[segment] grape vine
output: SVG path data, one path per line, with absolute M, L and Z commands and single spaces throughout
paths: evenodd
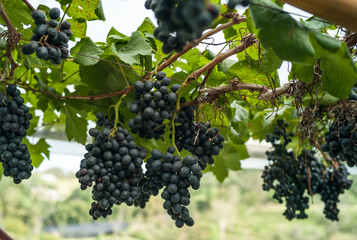
M 266 153 L 269 163 L 263 171 L 263 191 L 274 191 L 273 199 L 285 204 L 284 216 L 289 220 L 306 218 L 310 198 L 319 194 L 324 205 L 325 218 L 337 221 L 339 210 L 337 204 L 342 193 L 351 188 L 352 181 L 347 178 L 349 174 L 344 162 L 350 167 L 357 166 L 356 99 L 355 87 L 357 75 L 355 60 L 357 39 L 355 33 L 315 18 L 296 21 L 278 4 L 271 0 L 228 0 L 224 5 L 220 1 L 198 0 L 146 0 L 144 6 L 155 14 L 157 25 L 147 18 L 130 36 L 121 33 L 119 28 L 111 28 L 106 39 L 97 44 L 86 35 L 88 21 L 105 19 L 101 1 L 57 1 L 60 7 L 49 9 L 44 5 L 34 8 L 28 0 L 20 1 L 1 1 L 0 6 L 1 26 L 0 43 L 1 60 L 0 81 L 6 89 L 0 96 L 0 160 L 4 176 L 9 177 L 17 184 L 31 176 L 34 165 L 38 166 L 44 157 L 49 158 L 49 144 L 24 144 L 23 138 L 42 131 L 42 127 L 62 125 L 69 140 L 85 144 L 86 152 L 75 175 L 82 190 L 90 189 L 93 201 L 88 212 L 93 219 L 105 218 L 113 213 L 114 205 L 125 205 L 144 208 L 152 197 L 161 195 L 163 207 L 178 228 L 194 225 L 194 220 L 189 209 L 192 191 L 200 188 L 203 171 L 211 171 L 221 183 L 231 171 L 241 169 L 239 161 L 249 157 L 246 144 L 249 139 L 263 140 L 278 115 L 293 124 L 299 121 L 311 134 L 304 143 L 311 144 L 312 148 L 296 144 L 297 136 L 288 131 L 288 124 L 278 119 L 276 129 L 265 138 L 274 148 Z M 283 61 L 289 61 L 292 67 L 290 73 L 292 80 L 284 84 L 277 74 Z M 35 126 L 28 131 L 32 116 L 20 93 L 25 91 L 32 112 L 43 112 L 31 121 Z M 220 112 L 220 120 L 214 122 L 200 111 Z M 88 122 L 93 119 L 96 112 L 96 127 L 88 130 Z M 243 16 L 239 15 L 235 7 L 249 7 Z M 215 33 L 221 33 L 225 40 L 219 42 L 214 40 Z M 318 120 L 307 115 L 322 112 Z M 86 145 L 87 134 L 94 140 Z M 73 41 L 75 47 L 69 50 L 69 41 Z M 337 35 L 328 33 L 337 29 Z M 65 12 L 60 20 L 61 8 Z M 213 46 L 221 48 L 215 52 Z

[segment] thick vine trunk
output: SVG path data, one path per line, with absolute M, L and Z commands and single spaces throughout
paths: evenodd
M 288 3 L 296 7 L 311 13 L 317 16 L 326 20 L 330 21 L 335 24 L 340 25 L 350 30 L 350 31 L 357 32 L 357 0 L 280 0 L 280 1 Z

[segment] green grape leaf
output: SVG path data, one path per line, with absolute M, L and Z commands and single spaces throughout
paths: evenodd
M 50 156 L 50 154 L 49 148 L 51 147 L 46 141 L 44 138 L 39 139 L 35 144 L 31 144 L 27 138 L 24 138 L 23 141 L 28 147 L 28 150 L 31 157 L 32 163 L 35 168 L 38 168 L 41 164 L 45 158 L 45 156 L 48 160 Z
M 218 71 L 220 71 L 224 73 L 225 74 L 227 74 L 230 68 L 231 67 L 236 63 L 238 62 L 231 59 L 227 59 L 223 61 L 219 64 L 218 65 Z
M 206 86 L 209 87 L 213 87 L 218 86 L 226 82 L 228 82 L 227 76 L 222 72 L 218 70 L 218 66 L 215 66 L 212 70 L 211 74 L 208 79 L 206 83 Z
M 71 29 L 73 33 L 72 39 L 73 38 L 78 37 L 76 38 L 81 38 L 81 39 L 86 37 L 87 26 L 87 22 L 86 21 L 82 21 L 80 22 L 74 19 L 69 19 L 65 21 L 67 21 L 71 23 Z
M 140 64 L 140 55 L 143 56 L 151 56 L 152 54 L 152 50 L 151 46 L 146 38 L 142 36 L 141 32 L 136 31 L 132 33 L 130 40 L 127 44 L 121 47 L 116 49 L 116 51 L 113 51 L 121 60 L 131 65 L 136 64 Z
M 312 82 L 314 75 L 314 69 L 310 66 L 308 66 L 296 63 L 294 63 L 293 62 L 292 67 L 290 74 L 293 74 L 295 78 L 296 78 L 303 82 L 310 83 Z
M 66 116 L 66 126 L 65 130 L 67 137 L 69 141 L 73 140 L 84 145 L 86 141 L 87 133 L 87 126 L 88 124 L 85 118 L 77 116 L 78 112 L 78 110 L 68 104 L 63 107 L 63 110 Z
M 140 80 L 141 78 L 129 65 L 123 64 L 121 69 L 117 64 L 117 59 L 112 56 L 103 59 L 106 61 L 101 61 L 94 65 L 88 66 L 80 66 L 80 76 L 83 82 L 91 88 L 94 93 L 98 94 L 103 91 L 108 92 L 118 91 L 127 87 L 125 80 L 125 78 L 128 82 L 128 84 L 134 83 L 136 81 Z
M 307 67 L 295 67 L 295 71 L 302 78 L 298 80 L 310 82 L 311 80 L 310 75 L 319 58 L 322 72 L 322 77 L 323 89 L 332 95 L 341 99 L 345 99 L 348 95 L 351 89 L 357 80 L 357 70 L 347 49 L 346 44 L 332 38 L 323 35 L 319 32 L 308 28 L 305 24 L 298 22 L 289 15 L 284 12 L 281 7 L 268 0 L 254 0 L 250 8 L 251 15 L 255 25 L 259 30 L 258 36 L 265 48 L 271 48 L 280 59 L 290 61 L 295 64 L 299 64 Z
M 281 59 L 297 62 L 303 64 L 312 65 L 316 62 L 313 59 L 315 55 L 315 51 L 310 42 L 310 37 L 308 29 L 305 25 L 295 21 L 292 17 L 284 12 L 283 13 L 281 8 L 269 0 L 254 0 L 252 5 L 250 7 L 250 12 L 256 28 L 260 30 L 258 34 L 259 37 L 266 48 L 271 47 Z
M 317 95 L 318 100 L 318 103 L 321 105 L 335 105 L 338 103 L 339 99 L 333 96 L 326 92 L 322 92 Z M 314 103 L 316 100 L 316 96 L 312 96 L 308 95 L 303 100 L 303 101 L 307 107 L 308 106 L 311 105 L 312 100 Z
M 344 43 L 342 47 L 333 55 L 328 52 L 324 51 L 321 55 L 320 66 L 323 73 L 321 78 L 323 90 L 327 91 L 327 92 L 336 97 L 343 99 L 347 98 L 352 88 L 357 81 L 357 68 L 352 64 L 351 66 L 351 57 Z M 353 66 L 353 69 L 350 67 Z
M 52 123 L 57 122 L 55 121 L 59 118 L 56 114 L 51 106 L 49 106 L 46 111 L 47 112 L 44 112 L 43 122 L 46 123 Z
M 211 168 L 211 170 L 216 177 L 217 180 L 221 183 L 223 183 L 224 179 L 228 177 L 229 172 L 227 166 L 225 165 L 225 161 L 221 157 L 217 157 L 216 156 L 215 161 L 214 165 Z
M 273 132 L 274 126 L 273 122 L 279 119 L 289 119 L 289 121 L 290 127 L 294 127 L 299 119 L 293 119 L 293 117 L 296 113 L 295 112 L 296 109 L 290 106 L 291 102 L 286 102 L 285 105 L 278 110 L 266 109 L 262 111 L 256 112 L 254 116 L 252 116 L 249 122 L 249 129 L 251 130 L 252 134 L 251 136 L 255 139 L 263 140 L 266 136 L 266 133 L 270 133 Z
M 243 138 L 246 134 L 248 129 L 249 111 L 240 105 L 235 103 L 233 103 L 231 108 L 227 112 L 227 116 L 230 122 L 230 126 L 235 130 L 239 138 Z M 232 110 L 236 109 L 235 110 L 235 111 Z
M 105 21 L 106 19 L 104 13 L 103 7 L 102 4 L 102 0 L 99 0 L 97 7 L 96 11 L 95 9 L 95 14 L 97 15 L 100 20 Z
M 248 28 L 250 33 L 253 34 L 258 34 L 258 30 L 255 26 L 253 21 L 251 15 L 249 8 L 245 11 L 244 15 L 246 16 L 246 22 L 247 28 Z
M 187 62 L 187 64 L 180 62 L 181 63 L 176 65 L 181 68 L 183 68 L 181 69 L 189 73 L 194 71 L 198 69 L 209 62 L 209 59 L 206 59 L 205 57 L 201 55 L 200 51 L 196 48 L 195 48 L 193 49 L 192 49 L 182 56 L 181 57 L 181 58 L 186 60 Z
M 262 66 L 260 62 L 251 58 L 248 56 L 246 56 L 247 58 L 236 63 L 230 67 L 228 72 L 227 75 L 229 79 L 233 78 L 237 78 L 241 80 L 246 83 L 254 83 L 256 84 L 270 86 L 271 82 L 271 81 L 270 77 L 269 79 L 266 73 L 262 71 Z M 279 84 L 278 79 L 275 79 L 275 82 Z
M 154 23 L 149 19 L 151 18 L 146 17 L 142 23 L 138 28 L 137 31 L 142 32 L 153 33 L 155 28 L 155 27 Z
M 70 50 L 77 56 L 74 58 L 74 62 L 81 65 L 82 66 L 88 66 L 93 65 L 99 62 L 100 61 L 99 57 L 102 52 L 103 54 L 103 50 L 98 47 L 89 37 L 87 37 L 82 39 Z
M 304 21 L 301 18 L 300 21 L 302 23 L 311 29 L 316 31 L 320 31 L 326 28 L 331 28 L 333 25 L 324 21 L 324 20 L 315 16 L 313 16 L 308 19 Z
M 51 8 L 45 5 L 41 4 L 37 7 L 37 10 L 40 10 L 48 14 Z
M 105 20 L 101 2 L 100 0 L 73 0 L 67 12 L 68 16 L 72 17 L 74 19 L 82 19 L 90 21 L 91 20 Z M 66 12 L 68 0 L 61 0 L 62 10 Z
M 125 43 L 127 43 L 130 39 L 131 38 L 123 34 L 118 31 L 113 27 L 112 27 L 108 33 L 107 36 L 106 41 L 108 45 L 110 45 L 119 41 Z
M 19 60 L 23 65 L 26 69 L 32 69 L 37 67 L 38 68 L 44 68 L 48 67 L 48 64 L 43 61 L 39 60 L 36 56 L 30 56 L 22 54 Z
M 220 154 L 214 159 L 221 158 L 222 158 L 225 164 L 225 165 L 228 169 L 236 171 L 241 169 L 241 165 L 240 160 L 242 160 L 248 158 L 249 156 L 246 146 L 243 144 L 234 144 L 233 142 L 229 141 L 225 146 L 220 152 Z
M 228 41 L 237 36 L 237 32 L 234 28 L 230 27 L 231 28 L 227 28 L 223 30 L 224 37 L 226 41 Z
M 3 171 L 2 164 L 0 164 L 0 180 L 1 180 L 3 175 Z
M 12 24 L 18 29 L 19 29 L 23 28 L 23 24 L 26 25 L 34 24 L 34 21 L 31 14 L 31 11 L 25 3 L 21 0 L 2 0 L 0 4 L 4 7 L 5 11 L 9 18 Z M 1 24 L 5 25 L 5 24 L 2 18 L 0 18 L 0 20 Z
M 264 49 L 262 54 L 261 57 L 262 59 L 263 71 L 268 72 L 273 72 L 277 70 L 281 65 L 283 61 L 279 58 L 271 48 L 267 49 Z

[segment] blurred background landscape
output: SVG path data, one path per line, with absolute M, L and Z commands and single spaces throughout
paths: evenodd
M 151 198 L 145 209 L 123 206 L 115 206 L 113 215 L 97 221 L 92 220 L 88 213 L 92 202 L 90 190 L 81 191 L 74 174 L 85 151 L 83 145 L 65 142 L 64 128 L 50 132 L 45 129 L 32 139 L 34 144 L 39 138 L 44 137 L 52 147 L 50 161 L 45 160 L 37 171 L 37 168 L 31 178 L 18 185 L 13 184 L 12 180 L 4 177 L 0 182 L 0 228 L 6 231 L 13 239 L 20 240 L 106 240 L 159 239 L 172 240 L 176 239 L 232 240 L 240 239 L 289 240 L 323 239 L 352 240 L 357 238 L 356 218 L 357 220 L 357 174 L 349 177 L 355 181 L 351 189 L 341 196 L 339 222 L 332 222 L 324 218 L 323 207 L 318 195 L 314 197 L 307 212 L 309 219 L 288 221 L 282 214 L 286 207 L 271 198 L 274 193 L 262 191 L 261 170 L 266 162 L 264 153 L 267 147 L 263 145 L 255 145 L 250 150 L 255 149 L 258 153 L 249 152 L 251 159 L 242 161 L 243 170 L 229 173 L 229 177 L 221 185 L 211 173 L 204 174 L 200 190 L 191 191 L 192 196 L 189 210 L 195 221 L 195 226 L 178 229 L 162 207 L 163 201 L 160 196 Z M 91 22 L 88 26 L 88 35 L 95 41 L 103 41 L 111 25 L 128 35 L 138 27 L 147 15 L 153 19 L 151 11 L 145 10 L 143 4 L 128 0 L 107 0 L 103 2 L 108 24 L 98 21 Z M 32 0 L 31 3 L 36 7 L 40 4 L 45 4 L 50 7 L 58 7 L 58 3 L 52 0 Z M 287 80 L 286 65 L 280 69 L 282 82 Z M 220 43 L 220 35 L 215 39 Z M 131 11 L 135 7 L 136 15 Z
M 192 191 L 191 203 L 189 208 L 196 224 L 191 228 L 177 229 L 174 223 L 162 207 L 163 200 L 159 196 L 151 198 L 145 209 L 123 206 L 115 206 L 113 215 L 101 220 L 96 221 L 92 220 L 88 213 L 92 201 L 90 190 L 81 191 L 73 172 L 64 172 L 60 169 L 54 168 L 36 173 L 28 180 L 19 185 L 12 184 L 11 179 L 3 178 L 0 183 L 0 227 L 16 240 L 39 240 L 62 239 L 71 240 L 75 239 L 90 240 L 129 239 L 227 239 L 302 239 L 337 239 L 342 240 L 357 239 L 355 219 L 357 219 L 357 185 L 353 185 L 351 189 L 342 196 L 339 206 L 340 212 L 340 222 L 332 222 L 324 218 L 323 212 L 323 206 L 318 196 L 314 197 L 308 212 L 309 218 L 304 220 L 296 220 L 288 221 L 282 214 L 285 208 L 272 199 L 272 193 L 263 191 L 261 187 L 261 170 L 243 170 L 236 172 L 230 172 L 230 176 L 221 185 L 211 173 L 204 174 L 200 190 Z M 350 177 L 357 181 L 356 175 Z

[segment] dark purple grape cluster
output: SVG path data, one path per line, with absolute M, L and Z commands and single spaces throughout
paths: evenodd
M 158 25 L 154 32 L 155 39 L 156 38 L 164 43 L 162 49 L 163 53 L 170 53 L 171 51 L 182 52 L 187 42 L 192 41 L 201 37 L 202 33 L 213 21 L 219 14 L 218 7 L 203 0 L 146 0 L 145 7 L 152 10 L 154 12 L 157 19 Z
M 69 39 L 73 34 L 71 30 L 71 25 L 68 21 L 64 21 L 59 27 L 59 23 L 57 20 L 60 16 L 60 10 L 57 8 L 52 8 L 49 13 L 50 20 L 48 21 L 45 14 L 41 10 L 36 10 L 32 12 L 32 16 L 35 21 L 36 27 L 33 32 L 34 34 L 31 38 L 32 41 L 22 47 L 22 53 L 26 55 L 30 55 L 36 53 L 37 58 L 47 61 L 49 60 L 52 64 L 56 65 L 60 64 L 62 59 L 67 59 L 69 56 L 68 43 Z
M 175 134 L 175 139 L 176 145 L 179 151 L 185 149 L 189 151 L 194 156 L 198 157 L 200 168 L 205 169 L 208 164 L 213 164 L 214 162 L 213 156 L 219 154 L 225 140 L 224 136 L 221 135 L 218 128 L 212 128 L 210 123 L 198 122 L 186 122 L 176 127 Z M 192 110 L 188 110 L 190 116 Z M 185 112 L 185 109 L 181 110 Z
M 152 195 L 148 186 L 148 182 L 149 180 L 145 177 L 144 177 L 140 180 L 140 184 L 139 184 L 141 192 L 140 193 L 139 197 L 135 199 L 134 204 L 134 206 L 142 208 L 145 208 L 146 204 L 149 200 Z
M 22 143 L 23 138 L 27 135 L 26 131 L 30 125 L 30 121 L 33 117 L 28 108 L 24 103 L 24 99 L 20 96 L 21 94 L 20 90 L 14 85 L 8 85 L 6 89 L 6 96 L 2 91 L 0 95 L 0 162 L 2 163 L 3 173 L 4 176 L 11 176 L 14 183 L 19 184 L 22 180 L 27 179 L 31 176 L 33 168 L 29 152 L 26 144 Z
M 274 149 L 266 153 L 269 163 L 265 168 L 262 175 L 264 181 L 262 186 L 264 191 L 275 190 L 273 197 L 281 204 L 285 199 L 286 209 L 283 215 L 289 220 L 294 218 L 303 219 L 309 216 L 304 212 L 309 206 L 309 200 L 308 196 L 312 194 L 321 194 L 321 200 L 325 203 L 324 213 L 327 219 L 334 220 L 338 220 L 338 212 L 337 204 L 339 195 L 351 187 L 352 181 L 347 179 L 348 173 L 344 165 L 340 163 L 338 168 L 334 170 L 331 165 L 324 167 L 320 161 L 314 156 L 316 151 L 304 149 L 301 154 L 296 157 L 294 152 L 286 149 L 288 144 L 292 141 L 293 133 L 287 131 L 288 124 L 282 120 L 278 120 L 275 128 L 272 134 L 267 134 L 266 141 L 271 143 Z
M 93 186 L 92 195 L 94 202 L 89 212 L 93 219 L 97 219 L 111 214 L 113 205 L 119 205 L 124 203 L 131 207 L 133 204 L 140 205 L 139 197 L 142 197 L 143 171 L 142 167 L 143 161 L 146 157 L 146 151 L 137 146 L 128 130 L 118 127 L 112 130 L 105 126 L 101 131 L 96 128 L 89 129 L 89 135 L 94 138 L 93 143 L 87 144 L 86 147 L 87 152 L 80 164 L 80 169 L 76 174 L 82 190 Z M 104 121 L 105 118 L 103 113 L 97 113 L 98 121 Z M 108 124 L 113 126 L 113 122 Z
M 175 155 L 175 148 L 171 145 L 165 154 L 155 148 L 151 153 L 151 156 L 147 160 L 145 176 L 148 180 L 146 186 L 148 191 L 154 196 L 158 194 L 160 189 L 164 188 L 160 196 L 165 200 L 163 206 L 163 207 L 175 222 L 175 224 L 179 229 L 185 225 L 190 226 L 194 224 L 192 217 L 191 218 L 187 207 L 190 203 L 190 196 L 189 188 L 191 187 L 195 190 L 199 189 L 200 185 L 200 180 L 202 176 L 202 172 L 200 166 L 199 167 L 197 157 L 193 156 L 186 156 L 181 162 L 181 158 L 177 155 Z
M 154 82 L 149 80 L 145 82 L 138 81 L 134 83 L 134 92 L 135 98 L 130 107 L 130 111 L 136 114 L 135 118 L 130 119 L 128 124 L 133 133 L 138 133 L 141 138 L 151 139 L 153 138 L 157 140 L 164 134 L 166 127 L 163 123 L 165 119 L 170 119 L 173 117 L 176 106 L 177 96 L 175 92 L 180 88 L 180 84 L 173 84 L 170 90 L 171 79 L 163 72 L 158 72 L 156 75 L 156 81 Z
M 319 193 L 321 196 L 321 200 L 325 203 L 324 209 L 324 213 L 326 218 L 334 221 L 339 221 L 338 216 L 339 210 L 337 204 L 339 201 L 339 195 L 343 193 L 347 190 L 351 188 L 352 180 L 347 179 L 349 174 L 346 167 L 342 164 L 339 164 L 336 168 L 330 167 L 324 176 Z
M 288 125 L 284 120 L 278 120 L 275 128 L 272 134 L 267 134 L 265 141 L 272 143 L 273 149 L 274 150 L 266 152 L 269 165 L 265 167 L 262 176 L 264 181 L 262 187 L 264 191 L 275 190 L 273 197 L 280 203 L 283 203 L 285 199 L 286 209 L 283 214 L 288 220 L 296 219 L 303 219 L 309 216 L 304 212 L 309 206 L 309 200 L 308 196 L 310 196 L 308 175 L 310 178 L 310 184 L 313 194 L 318 193 L 321 184 L 322 178 L 321 178 L 324 168 L 318 160 L 314 157 L 315 151 L 305 150 L 296 159 L 294 151 L 287 151 L 287 145 L 292 141 L 293 133 L 287 131 Z
M 328 153 L 332 158 L 338 158 L 343 161 L 346 161 L 347 165 L 350 167 L 357 165 L 357 131 L 354 130 L 356 126 L 354 121 L 350 122 L 346 120 L 345 121 L 333 122 L 329 129 L 325 134 L 325 143 L 321 146 L 321 150 Z
M 94 138 L 93 143 L 85 145 L 87 152 L 81 162 L 79 171 L 76 174 L 82 190 L 92 187 L 92 198 L 94 201 L 91 206 L 89 213 L 95 220 L 101 217 L 106 217 L 112 214 L 112 209 L 114 205 L 119 205 L 123 203 L 129 206 L 133 206 L 144 208 L 149 200 L 151 196 L 157 196 L 162 188 L 163 190 L 161 196 L 165 201 L 164 208 L 175 222 L 176 226 L 180 228 L 185 225 L 192 226 L 194 222 L 190 215 L 187 207 L 190 203 L 190 197 L 189 188 L 196 190 L 200 187 L 200 181 L 202 177 L 202 173 L 201 168 L 198 163 L 198 158 L 194 156 L 187 156 L 181 161 L 181 157 L 175 154 L 175 147 L 171 146 L 165 154 L 155 148 L 151 153 L 151 157 L 147 159 L 145 174 L 142 169 L 143 161 L 146 157 L 146 151 L 136 145 L 131 134 L 125 129 L 118 127 L 114 128 L 113 123 L 106 118 L 103 113 L 97 113 L 97 125 L 102 127 L 101 131 L 97 128 L 91 128 L 88 134 Z
M 283 203 L 285 199 L 286 209 L 283 214 L 288 220 L 292 220 L 293 218 L 302 219 L 309 217 L 304 211 L 310 206 L 308 204 L 309 200 L 308 195 L 305 194 L 308 189 L 307 183 L 308 184 L 306 175 L 302 175 L 301 178 L 297 177 L 300 172 L 306 170 L 305 164 L 295 160 L 295 155 L 293 151 L 289 151 L 285 148 L 291 141 L 292 133 L 287 131 L 288 124 L 279 119 L 273 133 L 267 135 L 265 140 L 271 143 L 274 149 L 271 151 L 266 152 L 269 165 L 265 167 L 262 175 L 263 181 L 262 187 L 264 191 L 274 190 L 273 198 L 276 199 L 279 203 Z M 311 153 L 306 152 L 310 156 L 311 158 Z

